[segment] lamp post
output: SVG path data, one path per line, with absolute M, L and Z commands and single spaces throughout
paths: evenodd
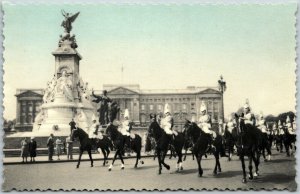
M 224 120 L 224 99 L 223 95 L 226 90 L 226 83 L 223 79 L 223 76 L 221 75 L 219 80 L 218 81 L 219 90 L 221 93 L 221 99 L 222 113 L 221 112 L 222 116 L 221 117 L 223 118 L 220 118 Z

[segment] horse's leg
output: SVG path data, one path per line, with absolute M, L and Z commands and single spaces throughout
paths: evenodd
M 169 170 L 170 170 L 170 166 L 169 165 L 165 163 L 165 158 L 167 153 L 167 149 L 166 151 L 163 151 L 162 155 L 161 162 L 166 169 Z
M 107 146 L 106 151 L 106 163 L 105 164 L 109 163 L 108 162 L 108 160 L 107 162 L 110 152 L 110 150 Z
M 79 157 L 77 165 L 77 168 L 79 168 L 80 163 L 83 151 L 80 149 Z
M 201 166 L 202 154 L 198 154 L 196 157 L 198 165 L 198 176 L 201 177 L 202 177 L 203 173 L 203 170 Z
M 134 168 L 137 168 L 138 163 L 140 156 L 140 152 L 137 152 L 136 155 L 136 162 L 134 166 Z
M 286 151 L 287 156 L 290 156 L 290 151 L 289 146 L 287 142 L 284 142 L 284 144 Z
M 157 150 L 156 152 L 158 160 L 159 168 L 158 174 L 161 174 L 162 169 L 161 160 L 161 150 Z
M 101 152 L 102 151 L 104 157 L 103 162 L 103 166 L 105 166 L 107 157 L 106 152 L 104 148 L 101 148 Z
M 183 170 L 182 163 L 182 153 L 180 149 L 176 149 L 176 152 L 178 156 L 177 164 L 176 168 L 177 166 L 177 172 L 180 172 L 178 171 Z
M 119 156 L 121 161 L 121 170 L 124 170 L 124 165 L 123 156 L 121 152 L 119 152 Z
M 255 177 L 259 176 L 259 164 L 258 157 L 255 157 L 255 152 L 253 152 L 252 155 L 253 160 L 255 165 L 255 169 L 254 176 Z
M 242 182 L 245 183 L 247 182 L 246 177 L 245 163 L 244 158 L 244 154 L 242 153 L 240 153 L 240 159 L 242 164 L 243 176 Z
M 113 167 L 113 165 L 115 161 L 117 156 L 120 151 L 118 148 L 116 151 L 112 162 L 111 165 L 110 165 L 108 170 L 111 171 Z
M 92 157 L 91 150 L 88 150 L 89 160 L 90 158 L 91 163 L 91 167 L 93 167 L 93 161 Z
M 186 159 L 188 147 L 187 149 L 186 147 L 183 160 L 184 162 Z
M 253 167 L 252 164 L 253 156 L 252 158 L 253 154 L 251 154 L 248 156 L 249 162 L 249 166 L 248 164 L 249 172 L 249 179 L 252 180 L 253 179 L 253 175 L 252 171 Z

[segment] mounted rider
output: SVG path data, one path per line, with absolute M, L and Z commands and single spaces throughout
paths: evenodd
M 249 101 L 247 100 L 244 106 L 244 116 L 240 119 L 244 120 L 245 125 L 249 124 L 254 126 L 256 125 L 256 121 L 255 117 L 253 113 L 251 113 L 250 104 L 249 106 Z
M 160 125 L 161 123 L 161 128 L 164 129 L 165 133 L 168 135 L 172 136 L 173 134 L 177 135 L 177 132 L 173 131 L 174 121 L 172 116 L 171 115 L 171 108 L 168 103 L 166 105 L 165 103 L 164 111 L 165 117 L 161 119 Z
M 232 131 L 236 125 L 235 121 L 233 120 L 232 116 L 229 116 L 227 124 L 227 129 L 229 133 L 232 133 Z
M 209 134 L 212 136 L 212 139 L 216 138 L 216 133 L 212 130 L 211 129 L 211 119 L 209 115 L 207 113 L 207 108 L 203 100 L 200 107 L 200 110 L 201 114 L 199 118 L 198 123 L 199 128 L 201 128 L 204 133 Z
M 135 135 L 133 134 L 131 134 L 132 124 L 131 120 L 129 118 L 129 110 L 127 109 L 125 109 L 124 115 L 124 119 L 121 123 L 121 127 L 120 131 L 122 134 L 122 135 L 126 136 L 125 141 L 126 146 L 127 144 L 127 151 L 130 152 L 131 150 L 130 151 L 131 143 L 131 139 L 134 139 Z
M 279 134 L 280 136 L 284 135 L 284 128 L 281 122 L 281 120 L 279 120 L 278 123 L 278 128 Z
M 259 122 L 258 120 L 257 126 L 261 131 L 263 134 L 267 134 L 267 131 L 266 122 L 262 113 L 261 113 L 259 117 Z
M 100 132 L 98 131 L 100 126 L 95 115 L 93 113 L 92 120 L 92 124 L 89 129 L 89 138 L 93 139 L 95 140 L 96 138 L 101 139 L 103 139 L 103 137 L 102 133 L 98 133 Z
M 291 135 L 295 135 L 296 133 L 296 132 L 293 128 L 292 124 L 290 120 L 290 118 L 291 117 L 287 116 L 286 123 L 287 132 Z

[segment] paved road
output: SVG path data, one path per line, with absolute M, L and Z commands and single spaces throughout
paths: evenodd
M 203 160 L 204 177 L 200 178 L 197 175 L 197 164 L 189 155 L 184 165 L 184 170 L 179 173 L 175 173 L 175 169 L 176 159 L 166 160 L 171 166 L 170 172 L 164 169 L 162 175 L 157 175 L 157 162 L 148 157 L 144 159 L 145 164 L 141 166 L 137 169 L 133 169 L 134 159 L 129 159 L 125 160 L 125 170 L 120 170 L 120 161 L 117 161 L 112 171 L 108 172 L 108 167 L 101 166 L 101 161 L 96 161 L 95 165 L 92 169 L 89 162 L 82 162 L 80 169 L 75 169 L 76 163 L 57 163 L 18 165 L 4 165 L 4 173 L 5 179 L 2 189 L 6 191 L 10 190 L 14 188 L 18 190 L 29 189 L 40 189 L 42 190 L 50 188 L 54 190 L 61 189 L 69 190 L 74 189 L 82 190 L 83 189 L 91 190 L 95 189 L 104 190 L 108 189 L 115 190 L 122 189 L 124 190 L 135 189 L 139 190 L 144 189 L 151 190 L 156 189 L 160 190 L 171 189 L 173 190 L 180 189 L 186 190 L 191 188 L 196 189 L 223 189 L 227 188 L 232 190 L 237 188 L 246 189 L 252 188 L 253 189 L 287 189 L 292 191 L 296 190 L 296 186 L 295 177 L 296 173 L 295 168 L 295 157 L 287 157 L 283 154 L 275 153 L 271 162 L 262 162 L 260 169 L 261 176 L 256 179 L 245 184 L 241 182 L 242 174 L 240 161 L 235 155 L 232 162 L 228 162 L 225 157 L 221 159 L 222 172 L 216 176 L 212 175 L 214 164 L 214 160 L 212 156 L 208 156 L 208 158 Z

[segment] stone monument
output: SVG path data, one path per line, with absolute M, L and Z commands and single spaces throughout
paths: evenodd
M 92 104 L 90 97 L 90 91 L 87 83 L 84 83 L 79 74 L 79 63 L 82 58 L 76 49 L 78 47 L 76 42 L 75 35 L 71 35 L 72 24 L 80 13 L 72 14 L 61 11 L 65 19 L 62 23 L 64 30 L 64 34 L 60 36 L 58 47 L 52 54 L 55 56 L 55 70 L 53 78 L 47 84 L 43 98 L 43 103 L 41 107 L 41 110 L 36 117 L 32 133 L 33 136 L 47 136 L 51 133 L 57 136 L 66 136 L 70 134 L 70 128 L 69 124 L 73 118 L 76 123 L 76 126 L 80 127 L 88 132 L 89 127 L 92 121 L 91 120 L 96 111 L 94 106 Z

